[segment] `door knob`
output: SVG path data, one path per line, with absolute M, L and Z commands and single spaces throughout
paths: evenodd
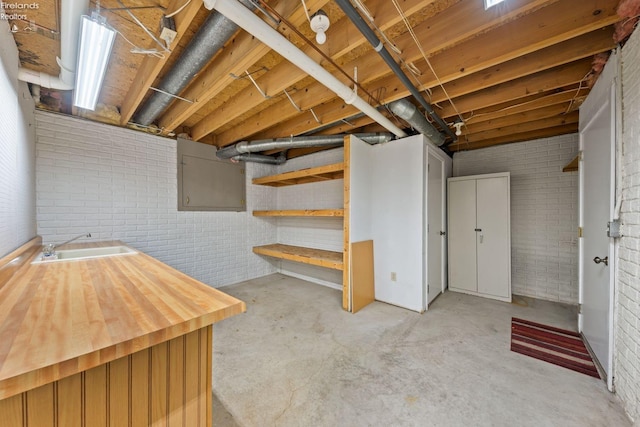
M 608 267 L 608 256 L 607 256 L 603 258 L 602 259 L 596 256 L 593 260 L 596 264 L 604 263 L 606 267 L 607 265 Z

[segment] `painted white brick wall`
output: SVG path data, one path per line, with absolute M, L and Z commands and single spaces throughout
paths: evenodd
M 251 210 L 256 206 L 275 206 L 275 190 L 268 187 L 247 186 L 247 212 L 177 212 L 176 141 L 116 127 L 95 123 L 72 117 L 36 111 L 36 178 L 38 232 L 46 243 L 64 241 L 76 235 L 91 231 L 93 240 L 121 240 L 210 285 L 216 287 L 266 275 L 277 271 L 271 263 L 252 253 L 251 246 L 273 242 L 277 237 L 275 224 L 252 217 Z M 271 173 L 272 166 L 247 164 L 247 179 Z
M 623 127 L 621 148 L 622 152 L 622 174 L 621 183 L 623 200 L 621 214 L 623 238 L 619 241 L 618 256 L 617 313 L 615 335 L 615 385 L 616 391 L 623 401 L 627 414 L 640 426 L 640 31 L 636 30 L 622 50 L 622 119 Z
M 464 152 L 456 153 L 453 160 L 453 175 L 459 176 L 511 171 L 511 229 L 512 251 L 512 293 L 571 304 L 578 304 L 577 232 L 578 216 L 578 172 L 563 173 L 562 168 L 574 158 L 578 150 L 578 134 L 567 135 Z
M 0 20 L 0 56 L 0 116 L 2 121 L 0 131 L 0 258 L 25 243 L 36 235 L 35 182 L 34 104 L 26 83 L 18 82 L 17 77 L 19 62 L 17 49 L 9 30 L 8 21 Z

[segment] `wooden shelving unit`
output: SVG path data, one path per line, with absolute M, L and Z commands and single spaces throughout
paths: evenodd
M 253 216 L 276 217 L 344 217 L 344 209 L 317 209 L 315 210 L 253 210 Z
M 252 179 L 252 183 L 256 185 L 264 185 L 277 187 L 291 185 L 295 185 L 307 183 L 318 182 L 343 178 L 344 174 L 344 163 L 337 163 L 323 166 L 305 169 L 274 175 L 257 178 Z
M 275 258 L 328 268 L 342 272 L 342 306 L 344 310 L 350 311 L 354 308 L 351 303 L 351 288 L 352 272 L 350 255 L 352 245 L 349 231 L 351 196 L 350 183 L 351 141 L 350 137 L 345 137 L 344 146 L 344 162 L 256 178 L 252 180 L 252 184 L 278 187 L 343 179 L 343 208 L 323 209 L 260 210 L 253 211 L 253 215 L 257 217 L 308 217 L 310 222 L 315 218 L 338 218 L 342 221 L 343 239 L 341 251 L 331 251 L 313 248 L 296 246 L 278 243 L 257 246 L 252 249 L 254 253 Z M 371 287 L 374 279 L 370 279 Z
M 254 253 L 301 263 L 319 266 L 337 270 L 343 270 L 343 254 L 344 253 L 303 247 L 281 244 L 272 244 L 268 245 L 258 246 L 253 248 Z
M 345 262 L 348 258 L 347 248 L 339 252 L 276 243 L 272 244 L 254 247 L 253 253 L 281 259 L 343 271 L 343 278 L 348 276 L 348 268 L 345 268 Z M 262 177 L 252 179 L 252 184 L 278 187 L 318 182 L 323 182 L 345 178 L 345 163 L 343 162 Z M 311 218 L 326 217 L 343 218 L 343 226 L 347 216 L 346 209 L 340 208 L 338 209 L 310 209 L 276 210 L 254 210 L 253 215 L 259 217 L 307 217 Z M 347 305 L 343 302 L 343 308 L 348 309 Z M 348 248 L 347 243 L 343 247 Z M 343 301 L 347 301 L 344 297 Z

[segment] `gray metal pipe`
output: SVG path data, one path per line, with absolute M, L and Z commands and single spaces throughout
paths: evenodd
M 186 47 L 180 57 L 158 85 L 158 89 L 177 96 L 236 32 L 239 27 L 221 14 L 217 12 L 211 12 L 204 23 Z M 175 98 L 164 93 L 154 92 L 136 112 L 132 121 L 145 126 L 150 125 L 171 103 Z M 255 10 L 255 5 L 249 0 L 240 0 L 241 3 L 251 10 Z
M 389 109 L 396 115 L 404 120 L 412 126 L 416 130 L 427 137 L 435 144 L 439 146 L 443 145 L 445 141 L 445 137 L 423 116 L 416 106 L 406 99 L 402 99 L 388 104 Z
M 336 0 L 336 2 L 344 12 L 370 43 L 404 85 L 439 126 L 456 142 L 457 137 L 442 118 L 440 118 L 433 108 L 424 98 L 395 61 L 391 55 L 369 26 L 353 6 L 349 0 Z
M 264 164 L 275 165 L 279 165 L 284 164 L 287 160 L 286 156 L 283 154 L 277 157 L 267 156 L 269 155 L 253 154 L 247 154 L 238 155 L 231 158 L 232 161 L 237 161 L 257 163 Z
M 337 146 L 343 145 L 344 135 L 322 135 L 320 136 L 311 136 L 271 139 L 250 141 L 243 141 L 231 146 L 225 147 L 216 152 L 217 157 L 223 159 L 229 159 L 247 153 L 252 153 L 270 150 L 298 148 Z M 358 138 L 372 145 L 387 142 L 395 137 L 389 133 L 364 133 L 362 134 L 353 134 Z

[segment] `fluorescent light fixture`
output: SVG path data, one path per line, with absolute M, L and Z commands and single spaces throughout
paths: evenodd
M 84 15 L 81 18 L 79 48 L 74 99 L 74 105 L 85 109 L 94 110 L 107 67 L 108 61 L 117 31 L 107 25 L 106 19 L 94 12 L 91 17 Z
M 485 11 L 491 7 L 501 3 L 506 0 L 484 0 Z

